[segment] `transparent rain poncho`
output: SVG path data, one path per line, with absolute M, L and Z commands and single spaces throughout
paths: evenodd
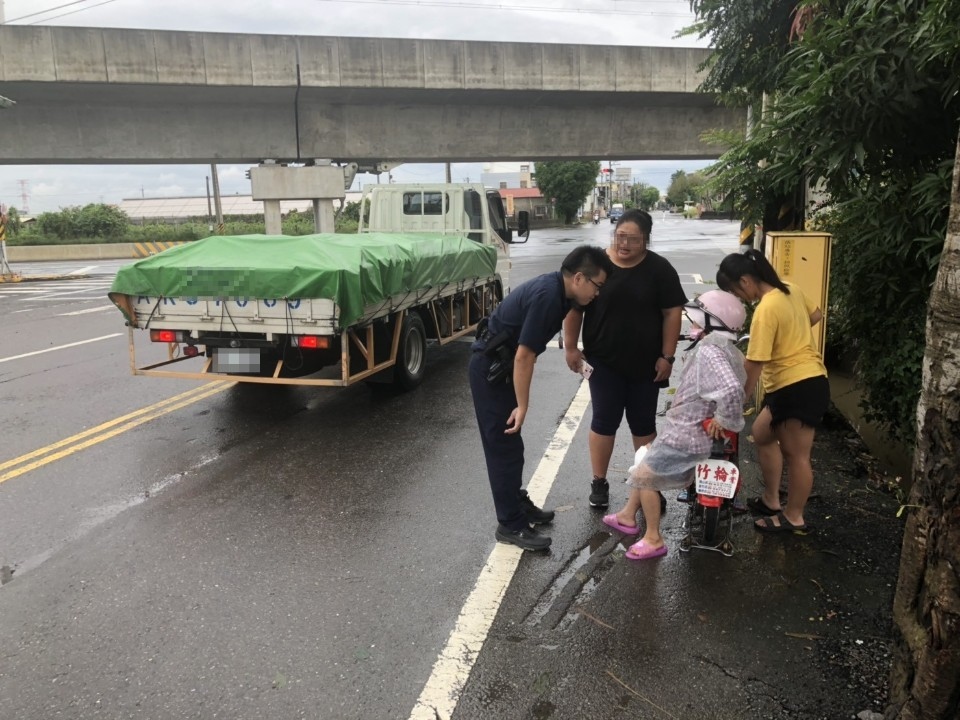
M 744 427 L 743 410 L 745 381 L 744 356 L 725 333 L 714 332 L 704 336 L 686 356 L 673 402 L 654 441 L 636 452 L 635 463 L 629 470 L 628 484 L 639 489 L 665 490 L 687 487 L 693 480 L 696 463 L 709 457 L 712 442 L 703 427 L 703 421 L 712 417 L 727 430 L 738 432 Z

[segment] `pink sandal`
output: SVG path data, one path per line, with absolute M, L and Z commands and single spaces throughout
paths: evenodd
M 639 527 L 632 527 L 624 525 L 619 522 L 615 513 L 607 515 L 602 518 L 602 522 L 608 526 L 622 533 L 629 535 L 636 535 L 639 531 Z
M 626 553 L 626 557 L 632 560 L 646 560 L 666 555 L 668 550 L 665 544 L 657 548 L 653 548 L 641 539 L 640 541 L 630 546 Z

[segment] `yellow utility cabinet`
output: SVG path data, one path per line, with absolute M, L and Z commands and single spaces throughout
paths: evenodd
M 800 288 L 805 295 L 817 304 L 823 313 L 823 320 L 812 328 L 815 343 L 822 356 L 824 352 L 826 333 L 830 256 L 832 236 L 828 233 L 788 231 L 771 231 L 766 233 L 766 255 L 781 279 Z

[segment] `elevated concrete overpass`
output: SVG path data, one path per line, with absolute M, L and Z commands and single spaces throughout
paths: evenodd
M 718 106 L 712 96 L 695 92 L 703 77 L 696 70 L 708 52 L 699 49 L 205 33 L 92 28 L 0 26 L 0 94 L 18 103 L 0 112 L 0 164 L 135 163 L 256 163 L 267 158 L 285 161 L 325 158 L 341 161 L 461 162 L 499 160 L 714 158 L 723 150 L 700 141 L 703 131 L 744 127 L 746 111 Z

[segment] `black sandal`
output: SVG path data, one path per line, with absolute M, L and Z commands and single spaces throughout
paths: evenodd
M 762 496 L 757 496 L 747 500 L 747 507 L 755 514 L 766 516 L 776 516 L 781 510 L 768 507 L 763 500 Z
M 755 529 L 761 532 L 772 533 L 806 533 L 809 529 L 807 525 L 794 525 L 786 518 L 782 512 L 777 512 L 776 514 L 758 519 L 754 525 Z

